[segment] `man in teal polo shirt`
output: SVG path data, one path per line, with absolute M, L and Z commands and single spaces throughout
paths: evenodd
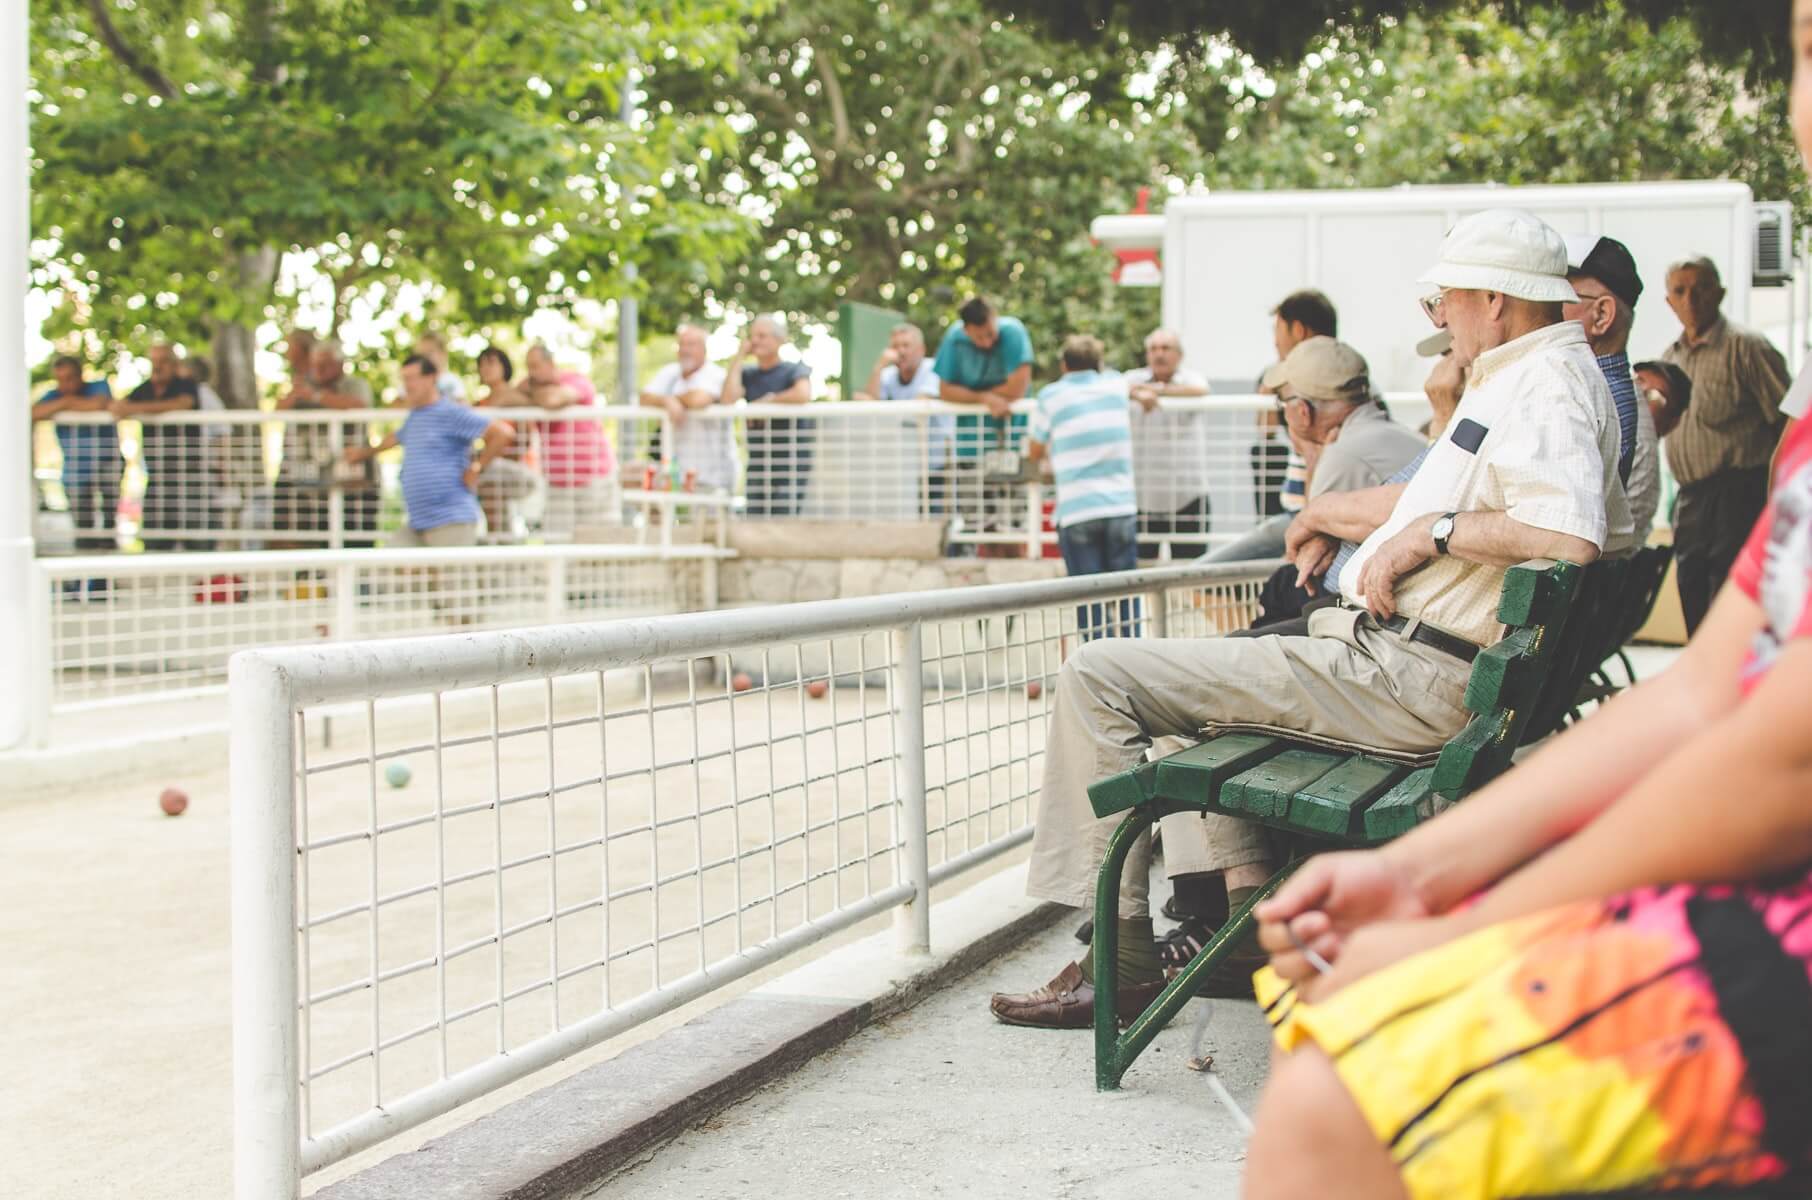
M 1020 319 L 998 315 L 986 298 L 974 297 L 959 309 L 959 321 L 951 326 L 941 341 L 933 367 L 939 382 L 939 397 L 946 402 L 984 407 L 989 415 L 957 418 L 951 476 L 942 490 L 955 498 L 957 511 L 978 527 L 986 525 L 980 474 L 981 457 L 990 449 L 1011 449 L 1024 436 L 1025 416 L 1011 416 L 1011 405 L 1028 393 L 1033 359 L 1031 339 Z

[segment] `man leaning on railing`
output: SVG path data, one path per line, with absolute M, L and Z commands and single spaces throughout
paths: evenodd
M 105 423 L 58 424 L 55 431 L 62 453 L 61 479 L 75 531 L 77 550 L 112 550 L 116 545 L 114 533 L 119 497 L 121 463 L 117 432 L 110 420 Z M 70 355 L 61 355 L 53 362 L 54 387 L 33 404 L 32 420 L 48 420 L 61 413 L 108 413 L 113 397 L 106 379 L 86 380 L 82 361 Z

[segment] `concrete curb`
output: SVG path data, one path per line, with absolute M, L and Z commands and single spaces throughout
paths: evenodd
M 963 977 L 1058 919 L 1068 908 L 1025 899 L 1023 866 L 991 877 L 934 908 L 932 925 L 940 947 L 932 956 L 906 961 L 893 951 L 890 931 L 844 947 L 625 1053 L 555 1084 L 408 1153 L 396 1156 L 313 1194 L 322 1200 L 571 1200 L 584 1196 L 650 1148 L 711 1116 L 873 1023 L 911 1007 L 925 996 Z

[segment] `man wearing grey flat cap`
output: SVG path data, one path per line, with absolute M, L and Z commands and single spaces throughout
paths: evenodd
M 1463 699 L 1473 658 L 1503 633 L 1495 611 L 1506 567 L 1538 556 L 1588 562 L 1628 544 L 1632 524 L 1616 471 L 1620 432 L 1611 397 L 1579 324 L 1561 320 L 1560 304 L 1576 300 L 1561 235 L 1527 213 L 1495 209 L 1464 219 L 1445 238 L 1439 263 L 1423 280 L 1440 289 L 1422 302 L 1436 324 L 1451 330 L 1457 365 L 1471 368 L 1466 391 L 1439 442 L 1409 482 L 1329 495 L 1305 507 L 1289 532 L 1295 559 L 1307 575 L 1321 574 L 1345 537 L 1361 544 L 1341 578 L 1343 601 L 1308 615 L 1308 634 L 1229 638 L 1095 640 L 1073 650 L 1059 674 L 1028 882 L 1030 896 L 1077 906 L 1093 905 L 1095 876 L 1117 821 L 1095 818 L 1086 795 L 1090 782 L 1136 766 L 1156 737 L 1198 737 L 1209 724 L 1252 723 L 1394 750 L 1426 751 L 1455 736 L 1469 718 Z M 1090 954 L 1032 992 L 992 996 L 990 1010 L 1004 1023 L 1047 1028 L 1088 1028 L 1096 985 L 1117 987 L 1124 1011 L 1142 1009 L 1163 985 L 1148 908 L 1149 837 L 1141 837 L 1128 856 L 1117 912 L 1120 954 L 1112 979 L 1096 980 Z M 1235 818 L 1188 815 L 1201 822 L 1235 908 L 1272 873 L 1271 850 L 1259 828 Z M 1210 971 L 1203 990 L 1212 995 L 1251 995 L 1251 973 L 1265 957 L 1251 940 Z

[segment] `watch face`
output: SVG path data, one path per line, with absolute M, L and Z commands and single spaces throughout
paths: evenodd
M 1444 541 L 1450 537 L 1454 527 L 1454 520 L 1450 517 L 1442 517 L 1437 520 L 1432 527 L 1431 532 L 1434 539 Z

